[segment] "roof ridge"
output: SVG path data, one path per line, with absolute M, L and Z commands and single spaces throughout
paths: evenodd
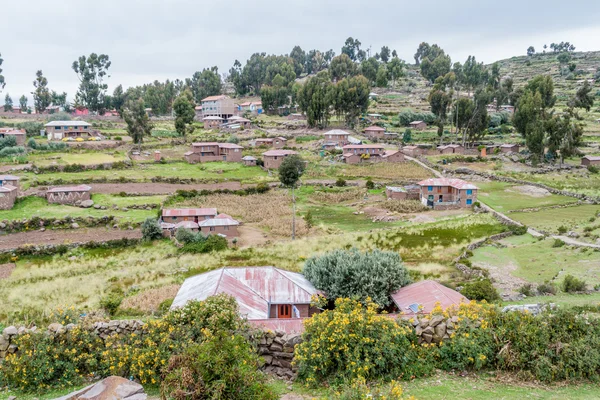
M 306 289 L 284 274 L 282 272 L 280 269 L 273 266 L 270 267 L 274 269 L 278 272 L 278 273 L 286 279 L 291 282 L 296 286 L 300 288 L 301 290 L 305 292 L 310 296 L 312 296 L 311 293 L 306 290 Z M 285 271 L 288 272 L 292 272 L 290 271 Z

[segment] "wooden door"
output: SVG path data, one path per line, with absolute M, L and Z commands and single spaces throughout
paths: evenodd
M 292 316 L 292 306 L 288 304 L 283 304 L 285 305 L 278 305 L 278 318 L 291 318 Z

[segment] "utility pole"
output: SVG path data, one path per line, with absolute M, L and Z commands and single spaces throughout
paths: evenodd
M 295 185 L 293 186 L 292 187 L 292 193 L 293 207 L 292 226 L 292 240 L 295 240 L 295 227 L 296 211 L 295 194 L 294 189 Z

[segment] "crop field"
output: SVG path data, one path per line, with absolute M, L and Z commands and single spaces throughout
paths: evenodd
M 550 206 L 575 203 L 578 201 L 571 197 L 552 194 L 544 190 L 540 190 L 536 187 L 524 185 L 517 185 L 493 181 L 495 182 L 478 182 L 477 185 L 480 189 L 478 199 L 498 211 L 503 212 L 532 208 L 546 207 Z
M 337 177 L 341 177 L 345 179 L 379 179 L 389 181 L 416 181 L 432 177 L 432 173 L 414 162 L 404 162 L 402 163 L 384 163 L 362 164 L 346 164 L 340 163 L 325 165 L 322 163 L 315 165 L 310 164 L 305 174 L 306 179 L 332 179 Z

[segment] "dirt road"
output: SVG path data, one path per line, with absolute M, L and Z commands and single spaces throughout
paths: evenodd
M 65 230 L 60 230 L 34 231 L 23 232 L 0 236 L 0 250 L 11 250 L 26 245 L 53 245 L 69 243 L 83 243 L 93 241 L 102 241 L 126 238 L 141 238 L 141 230 L 124 230 L 101 228 L 81 228 L 83 229 Z

